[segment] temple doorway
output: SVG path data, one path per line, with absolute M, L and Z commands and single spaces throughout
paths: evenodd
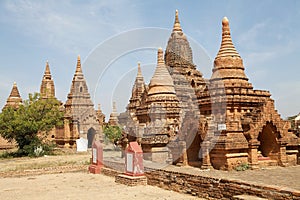
M 187 143 L 187 150 L 188 164 L 192 166 L 199 167 L 201 165 L 199 155 L 200 148 L 201 138 L 199 134 L 195 134 L 193 139 L 188 142 Z
M 260 145 L 258 149 L 258 158 L 259 160 L 263 158 L 268 159 L 274 160 L 278 160 L 279 145 L 277 141 L 278 137 L 278 133 L 275 126 L 271 123 L 267 123 L 263 128 L 263 130 L 259 133 L 258 140 L 260 143 Z
M 88 148 L 91 148 L 92 146 L 93 141 L 96 133 L 96 130 L 94 128 L 90 128 L 88 131 L 87 135 L 88 143 Z

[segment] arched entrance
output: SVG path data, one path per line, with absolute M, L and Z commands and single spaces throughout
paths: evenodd
M 192 166 L 198 167 L 201 165 L 199 156 L 200 146 L 202 140 L 199 134 L 198 130 L 199 122 L 192 119 L 188 120 L 187 120 L 183 127 L 186 135 L 185 139 L 186 143 L 187 156 L 188 164 Z
M 90 128 L 88 131 L 87 135 L 88 143 L 88 148 L 91 148 L 92 146 L 93 141 L 96 133 L 96 130 L 94 128 Z
M 193 166 L 198 167 L 201 165 L 199 155 L 200 148 L 201 138 L 199 134 L 195 134 L 193 140 L 191 141 L 187 141 L 190 143 L 187 143 L 187 153 L 188 161 L 189 165 Z
M 279 140 L 279 135 L 277 131 L 275 126 L 271 123 L 267 123 L 263 128 L 261 132 L 259 133 L 258 140 L 260 143 L 258 150 L 259 152 L 258 159 L 263 158 L 268 158 L 274 160 L 278 160 L 278 155 L 280 146 L 279 145 L 277 141 L 278 138 Z

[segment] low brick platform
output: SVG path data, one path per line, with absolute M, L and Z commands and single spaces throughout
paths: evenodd
M 160 187 L 161 188 L 208 199 L 224 199 L 243 198 L 248 200 L 253 199 L 265 199 L 292 200 L 300 200 L 299 179 L 299 166 L 292 167 L 261 170 L 250 170 L 242 172 L 232 172 L 216 170 L 201 170 L 198 168 L 189 167 L 161 166 L 156 163 L 146 162 L 145 173 L 147 177 L 147 184 Z M 123 172 L 118 169 L 124 169 L 124 160 L 111 159 L 105 164 L 107 168 L 111 168 L 110 175 Z M 278 177 L 285 177 L 281 179 Z
M 235 195 L 237 196 L 233 196 L 233 200 L 268 200 L 266 198 L 262 198 L 254 196 L 246 195 Z
M 94 165 L 90 165 L 88 169 L 90 173 L 96 174 L 100 174 L 101 173 L 101 169 L 103 166 Z
M 130 176 L 123 174 L 119 174 L 119 175 L 115 177 L 115 182 L 118 183 L 123 184 L 129 186 L 146 185 L 147 185 L 147 177 L 145 176 Z

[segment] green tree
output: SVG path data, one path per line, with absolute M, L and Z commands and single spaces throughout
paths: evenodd
M 46 99 L 42 99 L 38 93 L 29 94 L 29 99 L 24 101 L 22 105 L 16 110 L 10 107 L 5 108 L 0 115 L 0 135 L 9 141 L 16 141 L 18 148 L 18 155 L 26 155 L 33 156 L 38 154 L 39 152 L 42 156 L 42 153 L 36 150 L 42 147 L 43 151 L 47 151 L 49 146 L 46 140 L 48 134 L 50 130 L 52 130 L 54 126 L 62 126 L 63 122 L 63 113 L 60 108 L 60 102 L 54 98 Z
M 121 138 L 122 134 L 122 131 L 120 127 L 118 126 L 114 126 L 106 125 L 104 128 L 103 132 L 105 136 L 109 141 L 113 143 L 117 141 Z

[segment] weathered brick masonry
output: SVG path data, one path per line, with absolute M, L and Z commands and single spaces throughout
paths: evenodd
M 195 175 L 184 173 L 163 169 L 157 169 L 145 167 L 145 174 L 147 178 L 147 185 L 157 186 L 164 189 L 171 190 L 181 193 L 188 194 L 208 199 L 233 199 L 233 196 L 244 194 L 252 195 L 269 199 L 284 200 L 296 199 L 300 200 L 300 192 L 299 190 L 271 185 L 266 185 L 254 183 L 249 183 L 238 180 L 232 180 L 220 178 L 216 178 L 198 175 Z M 119 162 L 107 161 L 106 159 L 105 164 L 105 168 L 102 169 L 103 174 L 110 176 L 115 176 L 123 172 L 124 164 Z

